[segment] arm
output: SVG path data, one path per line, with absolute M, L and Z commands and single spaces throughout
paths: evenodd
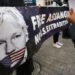
M 72 9 L 70 10 L 69 10 L 67 14 L 67 18 L 70 23 L 75 23 L 75 14 Z

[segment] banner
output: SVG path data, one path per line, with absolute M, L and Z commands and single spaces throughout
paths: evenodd
M 34 46 L 33 44 L 32 46 L 34 47 L 31 47 L 30 48 L 31 51 L 31 48 L 34 48 L 34 52 L 33 50 L 34 53 L 39 50 L 39 49 L 44 41 L 55 33 L 58 32 L 63 29 L 67 27 L 68 27 L 68 22 L 66 18 L 67 13 L 68 9 L 68 7 L 40 7 L 42 8 L 34 7 L 30 7 L 28 8 L 24 8 L 22 11 L 22 13 L 24 17 L 26 23 L 28 27 L 29 39 L 30 42 L 32 39 L 32 42 L 30 43 L 31 45 L 33 41 Z M 22 8 L 19 8 L 20 12 Z
M 66 7 L 48 7 L 50 8 L 44 7 L 40 7 L 42 8 L 36 7 L 1 7 L 0 10 L 0 48 L 1 52 L 0 57 L 0 65 L 4 65 L 2 66 L 8 68 L 13 68 L 18 66 L 19 65 L 20 65 L 27 61 L 25 60 L 31 58 L 39 49 L 44 41 L 46 40 L 55 33 L 58 32 L 63 29 L 67 27 L 68 27 L 68 22 L 66 18 L 68 8 Z

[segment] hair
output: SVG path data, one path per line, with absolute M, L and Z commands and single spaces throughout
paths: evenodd
M 14 25 L 18 27 L 21 27 L 22 29 L 22 31 L 23 29 L 28 39 L 27 27 L 24 19 L 22 14 L 20 12 L 16 7 L 0 7 L 0 25 L 4 24 L 3 23 L 7 24 L 12 23 L 10 24 Z M 28 40 L 27 38 L 26 41 Z

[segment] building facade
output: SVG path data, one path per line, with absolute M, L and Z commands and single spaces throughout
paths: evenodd
M 60 6 L 58 5 L 62 6 L 60 5 L 68 3 L 68 0 L 36 0 L 36 5 L 39 6 L 40 5 L 41 6 L 45 6 L 49 7 L 54 6 Z
M 56 6 L 60 6 L 68 1 L 69 0 L 24 0 L 26 6 L 42 6 L 47 7 Z

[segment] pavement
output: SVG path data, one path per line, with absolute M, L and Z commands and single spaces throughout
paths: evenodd
M 53 38 L 51 37 L 45 41 L 38 52 L 38 54 L 37 52 L 34 56 L 34 62 L 35 62 L 39 65 L 39 69 L 38 67 L 34 72 L 36 71 L 37 74 L 33 74 L 36 75 L 75 75 L 75 49 L 73 44 L 71 40 L 72 39 L 63 39 L 61 36 L 61 34 L 59 39 L 62 43 L 63 42 L 64 45 L 63 45 L 61 49 L 54 48 L 52 45 L 53 45 Z M 38 70 L 38 74 L 37 72 Z
M 75 49 L 73 44 L 71 40 L 72 39 L 63 39 L 61 36 L 61 34 L 59 39 L 62 43 L 63 41 L 64 46 L 63 44 L 62 48 L 58 49 L 53 47 L 53 38 L 51 37 L 45 41 L 38 52 L 38 53 L 35 54 L 33 58 L 34 60 L 34 66 L 35 68 L 32 74 L 33 75 L 75 75 Z M 15 75 L 14 73 L 13 75 Z

